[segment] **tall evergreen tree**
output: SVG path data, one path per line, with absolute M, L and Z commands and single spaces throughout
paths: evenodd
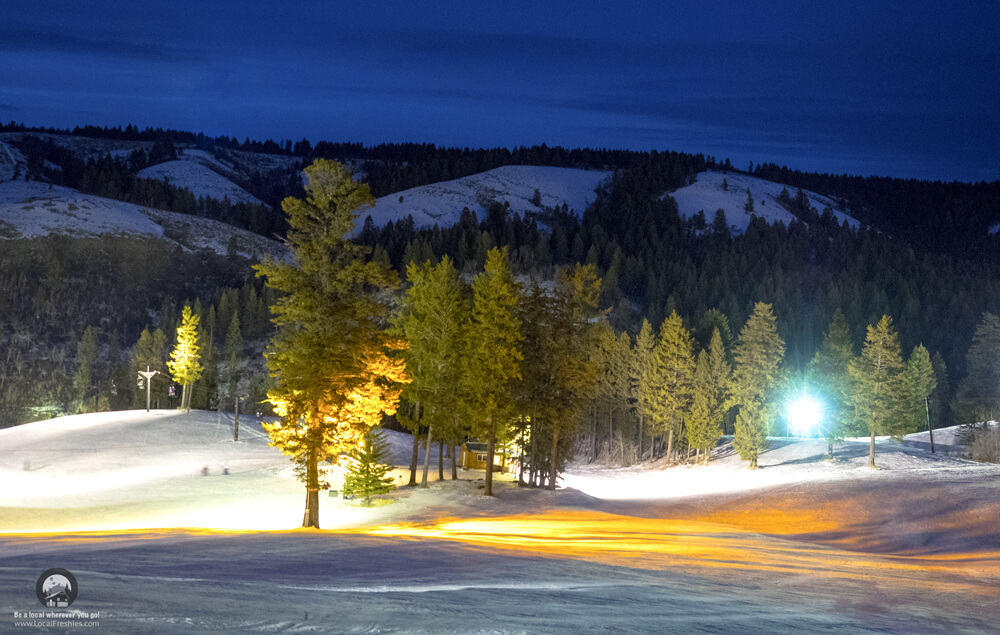
M 369 249 L 346 239 L 353 232 L 359 211 L 373 203 L 368 186 L 354 181 L 347 169 L 334 161 L 318 160 L 305 170 L 307 199 L 285 198 L 282 206 L 289 219 L 287 243 L 293 255 L 293 262 L 267 260 L 254 268 L 270 287 L 281 293 L 271 310 L 277 330 L 266 355 L 275 386 L 267 395 L 281 421 L 265 425 L 275 446 L 293 459 L 296 476 L 306 484 L 306 500 L 302 526 L 319 528 L 318 493 L 324 483 L 317 463 L 328 456 L 337 461 L 342 453 L 361 445 L 367 431 L 396 409 L 402 384 L 408 381 L 404 361 L 395 353 L 406 344 L 384 330 L 386 291 L 397 286 L 396 274 L 378 262 L 367 260 Z
M 996 314 L 985 312 L 976 328 L 972 343 L 967 354 L 966 377 L 958 384 L 953 404 L 953 409 L 956 423 L 967 424 L 1000 419 L 1000 366 L 997 362 L 1000 357 L 1000 319 Z
M 935 376 L 935 388 L 932 392 L 929 403 L 932 429 L 949 425 L 951 412 L 945 409 L 950 398 L 951 390 L 949 376 L 946 363 L 941 353 L 937 351 L 932 358 L 932 365 Z
M 739 407 L 735 425 L 733 444 L 741 459 L 750 461 L 750 469 L 757 469 L 759 454 L 766 449 L 767 437 L 777 412 L 773 394 L 779 380 L 780 366 L 785 350 L 784 342 L 777 332 L 776 321 L 770 304 L 758 302 L 740 333 L 734 350 L 735 366 L 728 405 Z
M 426 487 L 430 447 L 435 429 L 444 438 L 447 426 L 453 421 L 452 413 L 457 409 L 460 393 L 461 360 L 464 354 L 469 310 L 461 280 L 449 257 L 445 256 L 437 265 L 409 263 L 407 267 L 407 278 L 409 285 L 402 299 L 400 311 L 394 319 L 395 328 L 410 343 L 406 355 L 407 370 L 413 381 L 404 388 L 403 396 L 410 402 L 417 404 L 422 408 L 424 416 L 418 422 L 428 426 L 424 468 L 421 486 Z
M 906 390 L 903 410 L 906 416 L 906 426 L 903 431 L 912 432 L 925 429 L 929 426 L 929 399 L 936 386 L 936 379 L 929 352 L 922 344 L 918 344 L 913 350 L 909 359 L 906 364 L 905 373 Z
M 240 364 L 242 356 L 243 346 L 239 313 L 234 311 L 228 327 L 224 347 L 224 353 L 226 361 L 224 376 L 226 388 L 226 393 L 234 407 L 234 413 L 237 409 L 236 403 L 239 398 L 240 378 Z
M 655 369 L 653 362 L 653 354 L 656 344 L 656 337 L 648 320 L 643 319 L 631 356 L 630 375 L 631 402 L 639 423 L 638 436 L 638 459 L 642 461 L 644 434 L 644 424 L 650 417 L 654 402 L 654 392 Z
M 596 381 L 596 369 L 589 350 L 592 345 L 590 321 L 596 313 L 601 284 L 592 265 L 583 266 L 577 263 L 572 270 L 561 270 L 558 276 L 552 305 L 547 383 L 550 387 L 550 398 L 546 406 L 546 418 L 551 431 L 549 463 L 550 472 L 548 488 L 555 490 L 560 465 L 558 449 L 560 440 L 568 441 L 579 423 L 588 401 L 593 397 Z
M 76 403 L 75 408 L 76 412 L 80 413 L 92 411 L 89 403 L 93 386 L 93 376 L 94 367 L 97 357 L 97 332 L 93 326 L 87 326 L 78 345 L 76 360 L 77 367 L 73 380 L 74 394 Z
M 897 334 L 888 315 L 883 315 L 877 324 L 868 325 L 867 335 L 861 356 L 852 360 L 849 370 L 854 386 L 855 405 L 860 421 L 866 426 L 870 436 L 869 467 L 875 469 L 875 436 L 880 435 L 890 435 L 900 437 L 905 414 L 902 408 L 906 393 L 904 365 Z
M 198 341 L 198 331 L 199 319 L 197 315 L 193 314 L 190 306 L 185 305 L 182 311 L 182 323 L 177 329 L 176 345 L 171 354 L 171 360 L 166 363 L 174 381 L 182 386 L 182 393 L 181 410 L 190 411 L 191 389 L 192 385 L 200 378 L 204 368 L 200 363 L 201 357 Z
M 717 328 L 713 330 L 708 349 L 700 352 L 697 359 L 693 380 L 693 400 L 687 426 L 688 445 L 704 453 L 704 464 L 708 464 L 712 448 L 717 444 L 726 411 L 725 406 L 731 378 L 731 370 L 725 356 L 725 350 L 720 332 Z
M 673 460 L 673 451 L 674 439 L 682 433 L 684 421 L 689 412 L 692 398 L 692 386 L 695 363 L 693 355 L 693 341 L 680 316 L 674 311 L 665 319 L 660 328 L 659 339 L 653 353 L 655 372 L 655 388 L 652 415 L 653 422 L 659 432 L 667 435 L 667 458 L 668 466 Z
M 828 444 L 828 458 L 833 459 L 834 453 L 834 444 L 841 441 L 853 431 L 854 413 L 852 397 L 852 384 L 848 366 L 855 355 L 846 318 L 838 307 L 834 313 L 820 348 L 811 361 L 807 373 L 807 379 L 811 391 L 823 397 L 824 415 L 822 430 Z
M 511 271 L 506 249 L 491 248 L 486 255 L 485 270 L 473 280 L 473 300 L 471 321 L 469 327 L 468 368 L 464 375 L 466 389 L 476 407 L 474 426 L 477 431 L 487 437 L 487 466 L 484 495 L 492 496 L 492 473 L 497 440 L 505 441 L 512 412 L 513 382 L 520 377 L 520 364 L 523 358 L 520 348 L 522 339 L 521 324 L 516 313 L 519 289 Z

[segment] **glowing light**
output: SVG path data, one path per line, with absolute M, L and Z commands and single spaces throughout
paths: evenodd
M 812 434 L 817 428 L 822 417 L 822 409 L 818 401 L 806 395 L 802 395 L 794 400 L 788 405 L 787 414 L 791 430 L 798 436 L 806 436 Z

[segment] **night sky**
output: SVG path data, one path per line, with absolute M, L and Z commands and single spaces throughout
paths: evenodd
M 676 150 L 730 158 L 738 168 L 763 160 L 811 171 L 969 181 L 1000 179 L 1000 3 L 988 0 L 790 2 L 734 0 L 711 2 L 451 2 L 283 2 L 250 0 L 33 2 L 4 2 L 0 31 L 0 119 L 36 126 L 127 125 L 173 128 L 240 138 L 380 142 L 430 142 L 445 146 L 484 147 L 546 144 L 581 147 Z

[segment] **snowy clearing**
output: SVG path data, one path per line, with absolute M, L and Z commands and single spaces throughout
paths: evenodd
M 133 411 L 64 417 L 0 431 L 0 609 L 13 629 L 12 613 L 40 610 L 33 588 L 39 573 L 53 566 L 71 570 L 80 584 L 80 595 L 69 611 L 93 617 L 107 632 L 296 632 L 503 633 L 670 632 L 990 632 L 1000 617 L 995 599 L 1000 573 L 1000 466 L 967 462 L 951 430 L 935 431 L 936 454 L 931 455 L 920 434 L 901 442 L 878 440 L 879 470 L 869 470 L 864 439 L 837 445 L 837 462 L 824 462 L 825 442 L 812 439 L 776 439 L 751 473 L 723 442 L 710 466 L 605 468 L 574 464 L 566 474 L 564 490 L 552 492 L 520 487 L 501 476 L 494 499 L 481 496 L 481 472 L 459 471 L 460 478 L 423 489 L 400 488 L 387 497 L 393 504 L 367 509 L 337 498 L 321 495 L 320 530 L 298 530 L 305 491 L 290 475 L 290 462 L 271 447 L 255 419 L 241 416 L 240 443 L 232 442 L 232 416 L 213 412 Z M 408 464 L 413 437 L 385 430 L 397 467 Z M 73 630 L 57 621 L 52 631 Z
M 778 203 L 777 198 L 783 189 L 787 188 L 790 196 L 794 198 L 797 192 L 796 188 L 737 173 L 725 173 L 714 171 L 707 171 L 698 174 L 694 183 L 668 194 L 677 201 L 679 213 L 682 218 L 690 218 L 703 210 L 707 224 L 711 224 L 717 209 L 723 209 L 732 232 L 739 233 L 745 232 L 752 217 L 745 211 L 748 189 L 754 201 L 754 216 L 761 218 L 771 224 L 782 222 L 787 226 L 795 217 Z M 841 211 L 837 211 L 837 201 L 810 191 L 804 191 L 812 206 L 821 216 L 827 207 L 831 208 L 839 224 L 846 220 L 851 228 L 857 229 L 860 222 Z M 723 190 L 723 180 L 727 187 Z
M 543 207 L 552 208 L 565 204 L 579 216 L 596 198 L 595 190 L 610 176 L 610 172 L 539 166 L 507 166 L 459 179 L 413 188 L 379 198 L 374 208 L 361 212 L 359 226 L 369 214 L 377 227 L 392 221 L 396 222 L 412 215 L 416 227 L 449 226 L 458 222 L 463 208 L 468 207 L 481 222 L 490 202 L 509 203 L 511 211 L 516 213 L 541 212 Z M 541 208 L 531 202 L 536 188 L 540 192 Z

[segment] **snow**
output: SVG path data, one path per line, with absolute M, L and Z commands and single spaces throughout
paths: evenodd
M 676 200 L 681 218 L 689 218 L 704 210 L 706 222 L 711 224 L 717 209 L 723 209 L 732 231 L 739 233 L 745 232 L 752 217 L 745 211 L 748 189 L 754 200 L 754 215 L 772 224 L 782 222 L 787 226 L 795 217 L 777 202 L 777 198 L 783 189 L 787 189 L 791 197 L 796 197 L 797 189 L 743 174 L 708 171 L 697 174 L 694 183 L 668 194 Z M 837 201 L 810 191 L 804 191 L 812 206 L 821 216 L 827 207 L 831 207 L 839 225 L 846 220 L 851 228 L 857 229 L 861 224 L 846 213 L 837 210 Z M 722 188 L 724 179 L 728 188 Z
M 542 207 L 552 208 L 565 204 L 579 216 L 596 198 L 596 189 L 610 176 L 610 172 L 539 166 L 505 166 L 478 174 L 449 181 L 413 188 L 379 198 L 372 209 L 363 211 L 359 219 L 359 226 L 369 214 L 378 227 L 392 221 L 396 222 L 412 215 L 416 227 L 448 226 L 458 222 L 463 208 L 468 207 L 481 221 L 490 202 L 509 203 L 512 212 L 521 213 L 543 211 L 531 202 L 536 188 L 540 193 Z
M 194 158 L 205 159 L 201 155 L 208 155 L 202 151 L 199 155 L 192 155 L 192 160 L 180 160 L 170 161 L 145 168 L 138 173 L 140 177 L 166 181 L 172 185 L 190 190 L 196 198 L 207 197 L 221 201 L 226 198 L 233 203 L 243 202 L 261 206 L 262 202 L 228 179 L 214 171 Z M 183 153 L 185 157 L 195 151 L 188 150 Z
M 468 472 L 425 489 L 402 488 L 387 497 L 393 504 L 367 509 L 321 493 L 320 530 L 296 530 L 302 515 L 303 487 L 288 476 L 289 460 L 272 448 L 253 417 L 241 417 L 241 442 L 232 442 L 232 416 L 213 412 L 141 411 L 68 416 L 0 431 L 0 612 L 13 630 L 12 613 L 38 609 L 33 587 L 40 572 L 51 567 L 65 567 L 77 577 L 80 595 L 69 611 L 96 617 L 104 631 L 139 633 L 218 630 L 230 632 L 636 632 L 990 632 L 1000 617 L 995 598 L 1000 575 L 1000 466 L 965 461 L 953 429 L 935 431 L 935 445 L 955 451 L 930 455 L 920 433 L 902 442 L 878 439 L 878 470 L 868 470 L 865 439 L 836 445 L 837 462 L 824 461 L 825 441 L 812 439 L 772 439 L 757 471 L 749 471 L 724 440 L 709 465 L 666 468 L 661 462 L 617 469 L 574 463 L 559 492 L 520 488 L 499 474 L 495 498 L 481 497 L 481 472 Z M 385 430 L 397 467 L 409 463 L 412 436 Z
M 0 239 L 29 238 L 56 233 L 76 237 L 87 237 L 111 234 L 155 237 L 175 243 L 190 251 L 207 249 L 222 255 L 228 254 L 229 240 L 236 237 L 237 253 L 247 257 L 260 257 L 267 254 L 279 259 L 287 256 L 287 250 L 281 243 L 220 222 L 178 213 L 150 209 L 97 196 L 84 194 L 72 189 L 39 182 L 9 181 L 0 184 Z
M 17 173 L 23 178 L 26 173 L 26 157 L 16 148 L 6 143 L 0 141 L 0 182 L 13 180 Z

